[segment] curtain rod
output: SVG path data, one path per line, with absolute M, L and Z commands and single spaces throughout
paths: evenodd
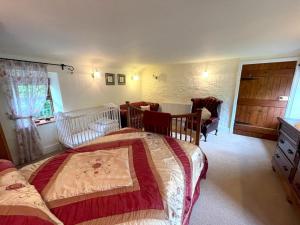
M 49 63 L 41 62 L 34 61 L 22 60 L 16 59 L 4 58 L 0 58 L 0 60 L 11 60 L 21 62 L 35 63 L 44 64 L 42 65 L 47 65 L 60 66 L 63 71 L 65 68 L 72 73 L 74 72 L 74 67 L 70 65 L 62 64 Z

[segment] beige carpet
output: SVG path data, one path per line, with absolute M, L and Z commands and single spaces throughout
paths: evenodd
M 196 203 L 191 216 L 190 225 L 300 225 L 300 217 L 295 210 L 286 200 L 284 191 L 278 179 L 271 168 L 271 157 L 275 147 L 275 142 L 236 135 L 218 135 L 220 136 L 209 135 L 208 142 L 200 142 L 201 147 L 208 157 L 209 166 L 207 179 L 202 181 L 200 198 Z

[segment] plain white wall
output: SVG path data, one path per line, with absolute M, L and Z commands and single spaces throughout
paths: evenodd
M 136 81 L 130 78 L 135 74 L 134 69 L 131 69 L 131 67 L 126 67 L 117 69 L 115 68 L 101 68 L 101 75 L 99 79 L 91 77 L 92 68 L 87 66 L 77 66 L 75 72 L 72 74 L 66 71 L 58 71 L 57 68 L 54 68 L 59 75 L 58 77 L 59 81 L 63 105 L 64 111 L 77 110 L 75 109 L 87 108 L 100 105 L 106 103 L 112 102 L 118 104 L 125 103 L 126 100 L 133 101 L 140 100 L 141 96 L 141 89 L 140 80 Z M 126 85 L 117 85 L 117 76 L 115 76 L 115 85 L 105 85 L 105 72 L 110 73 L 120 73 L 126 75 Z
M 293 89 L 291 92 L 291 103 L 289 104 L 289 108 L 287 116 L 288 117 L 296 119 L 300 119 L 300 71 L 299 64 L 296 69 L 295 77 L 294 80 L 293 85 Z M 298 64 L 300 61 L 300 60 L 298 60 Z

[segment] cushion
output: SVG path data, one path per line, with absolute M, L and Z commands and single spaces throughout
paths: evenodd
M 211 112 L 207 109 L 204 107 L 203 109 L 202 107 L 202 111 L 201 118 L 203 120 L 208 120 L 211 116 Z
M 33 225 L 31 224 L 40 225 L 62 225 L 62 222 L 57 219 L 49 210 L 34 186 L 30 185 L 26 180 L 24 176 L 16 169 L 10 161 L 0 159 L 0 224 L 12 224 Z
M 140 107 L 143 111 L 147 111 L 145 110 L 150 111 L 150 105 L 146 105 L 148 106 L 140 106 Z
M 9 187 L 10 185 L 13 186 L 16 184 L 23 186 L 24 185 L 27 183 L 26 179 L 19 173 L 12 162 L 8 160 L 0 159 L 0 188 L 1 186 L 5 186 Z

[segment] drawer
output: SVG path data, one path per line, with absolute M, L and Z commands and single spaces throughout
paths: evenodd
M 277 165 L 280 171 L 279 172 L 288 179 L 289 179 L 293 166 L 287 158 L 282 152 L 280 149 L 281 148 L 276 148 L 275 154 L 274 154 L 273 158 Z
M 300 197 L 300 164 L 298 168 L 298 169 L 295 175 L 293 182 L 293 186 L 299 197 Z
M 286 134 L 288 134 L 288 135 L 292 140 L 293 141 L 297 144 L 299 141 L 299 135 L 298 135 L 296 131 L 295 133 L 295 128 L 294 128 L 289 125 L 285 123 L 281 123 L 280 128 L 280 132 L 282 132 Z
M 292 142 L 284 133 L 280 133 L 280 135 L 278 141 L 278 145 L 291 162 L 292 163 L 294 164 L 295 157 L 297 152 L 297 149 L 295 143 Z

